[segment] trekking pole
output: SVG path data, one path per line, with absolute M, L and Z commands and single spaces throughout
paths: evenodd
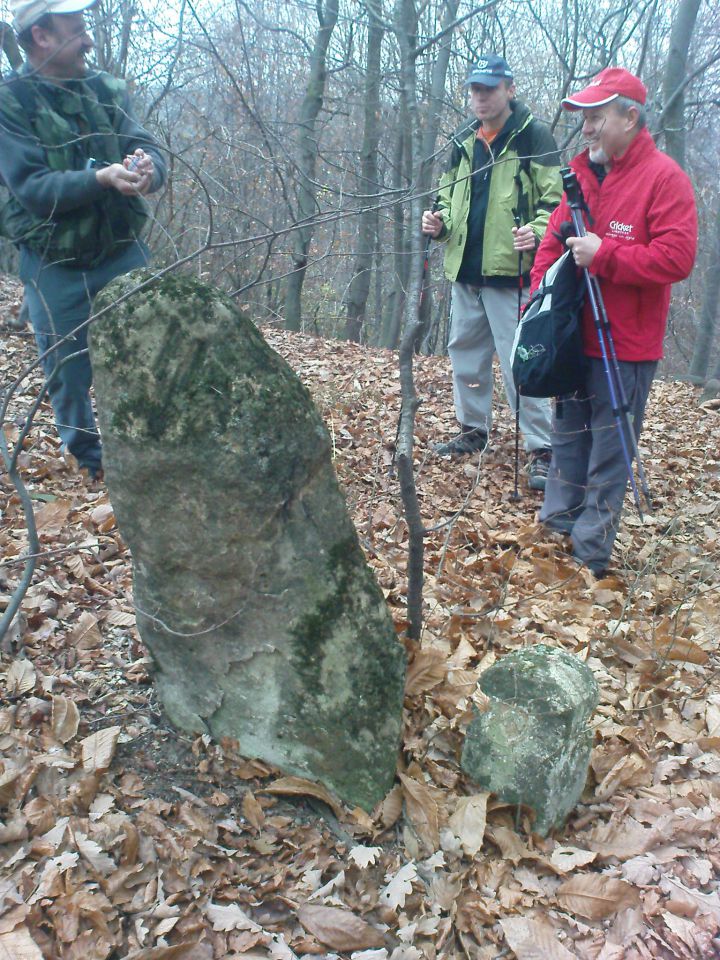
M 632 467 L 632 462 L 623 425 L 627 431 L 637 465 L 642 492 L 650 511 L 653 506 L 640 456 L 627 397 L 623 385 L 609 321 L 598 281 L 590 273 L 588 268 L 582 268 L 597 333 L 615 421 L 619 432 L 627 473 L 640 519 L 644 519 L 638 488 Z M 574 171 L 567 167 L 560 171 L 576 235 L 581 237 L 587 234 L 581 211 L 586 208 L 581 189 Z
M 519 432 L 520 410 L 520 389 L 516 383 L 515 414 L 514 460 L 514 488 L 510 498 L 511 502 L 518 502 L 521 498 L 519 492 Z M 523 257 L 522 251 L 518 252 L 518 292 L 517 315 L 517 326 L 521 321 L 523 284 L 522 256 Z M 521 227 L 521 219 L 518 211 L 513 211 L 513 218 L 517 228 Z

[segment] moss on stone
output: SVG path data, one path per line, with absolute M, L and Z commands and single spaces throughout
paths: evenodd
M 332 583 L 332 587 L 292 629 L 293 645 L 292 663 L 302 683 L 303 695 L 298 701 L 294 723 L 303 726 L 305 740 L 314 744 L 320 753 L 327 755 L 335 748 L 333 731 L 341 727 L 357 740 L 346 747 L 352 758 L 349 768 L 355 770 L 354 792 L 359 803 L 369 809 L 378 799 L 376 779 L 381 774 L 389 790 L 395 773 L 395 761 L 384 748 L 387 736 L 387 712 L 385 707 L 388 688 L 402 690 L 405 660 L 390 623 L 379 615 L 384 603 L 380 590 L 365 565 L 355 534 L 336 543 L 329 551 L 322 582 Z M 338 690 L 329 686 L 325 674 L 334 675 L 328 657 L 338 657 L 338 639 L 344 635 L 351 637 L 353 642 L 340 648 L 343 658 L 345 698 L 338 697 Z M 377 615 L 367 608 L 377 604 Z M 374 781 L 371 788 L 365 781 Z
M 552 826 L 559 825 L 578 801 L 586 779 L 592 739 L 588 721 L 598 702 L 599 690 L 591 671 L 582 661 L 564 651 L 540 643 L 507 655 L 482 674 L 478 685 L 490 698 L 489 709 L 474 720 L 468 729 L 463 750 L 462 766 L 475 782 L 510 803 L 529 805 L 536 811 L 535 830 L 544 835 Z

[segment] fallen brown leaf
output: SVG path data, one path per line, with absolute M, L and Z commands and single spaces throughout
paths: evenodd
M 242 811 L 245 818 L 251 825 L 257 829 L 261 829 L 265 821 L 265 815 L 261 806 L 254 795 L 251 791 L 247 791 L 243 796 L 242 805 Z
M 559 873 L 563 874 L 568 873 L 575 869 L 586 865 L 594 861 L 598 856 L 597 852 L 589 851 L 569 846 L 556 846 L 553 850 L 549 861 L 552 867 Z
M 168 946 L 150 947 L 128 955 L 122 960 L 193 960 L 194 954 L 198 946 L 198 942 L 194 941 Z
M 429 788 L 424 784 L 404 774 L 400 774 L 399 778 L 403 787 L 407 816 L 421 841 L 431 853 L 438 849 L 440 843 L 438 821 L 438 809 L 437 804 Z
M 36 672 L 30 660 L 26 659 L 19 659 L 12 662 L 6 674 L 5 681 L 8 696 L 17 696 L 22 695 L 32 690 L 35 685 L 36 679 Z
M 459 798 L 456 808 L 449 820 L 449 825 L 455 835 L 461 842 L 466 855 L 473 857 L 478 853 L 483 844 L 486 826 L 488 793 L 482 793 L 472 796 Z
M 257 931 L 261 929 L 237 904 L 221 905 L 209 903 L 206 911 L 208 918 L 211 922 L 215 931 L 247 930 L 252 931 Z
M 39 948 L 26 927 L 19 927 L 14 930 L 0 935 L 0 960 L 43 960 L 43 956 Z
M 416 652 L 411 663 L 408 668 L 404 693 L 408 696 L 414 696 L 431 689 L 443 680 L 447 671 L 447 660 L 439 651 L 421 649 Z
M 69 499 L 58 499 L 54 501 L 45 504 L 36 512 L 35 519 L 38 533 L 45 536 L 57 535 L 63 528 L 67 520 L 72 505 Z
M 272 784 L 262 787 L 262 792 L 266 793 L 293 796 L 310 796 L 320 800 L 327 804 L 339 819 L 345 818 L 345 813 L 339 801 L 321 784 L 302 778 L 289 776 L 277 779 Z
M 80 717 L 79 711 L 75 702 L 65 697 L 55 696 L 52 700 L 52 712 L 51 719 L 53 732 L 55 736 L 61 743 L 65 743 L 74 738 L 77 733 Z
M 574 960 L 576 954 L 568 950 L 558 939 L 558 931 L 546 920 L 539 918 L 507 917 L 499 921 L 508 944 L 514 952 L 518 960 Z
M 384 943 L 384 935 L 369 923 L 346 909 L 309 904 L 303 904 L 298 911 L 298 917 L 303 927 L 322 943 L 335 950 L 350 951 L 381 947 Z
M 93 614 L 88 611 L 83 611 L 78 622 L 73 629 L 70 639 L 71 644 L 80 649 L 91 649 L 98 646 L 102 643 L 102 638 L 98 625 L 97 619 Z
M 556 897 L 562 908 L 590 920 L 600 920 L 613 915 L 621 909 L 633 907 L 639 902 L 638 891 L 625 881 L 596 874 L 582 874 L 571 879 L 560 886 L 556 893 Z
M 103 729 L 81 741 L 83 768 L 89 772 L 96 771 L 101 772 L 109 768 L 113 758 L 121 729 L 118 725 Z

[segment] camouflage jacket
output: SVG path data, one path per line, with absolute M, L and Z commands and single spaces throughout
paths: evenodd
M 97 183 L 95 166 L 118 162 L 139 147 L 152 156 L 156 174 L 151 188 L 158 189 L 165 180 L 165 163 L 154 139 L 133 119 L 124 82 L 104 73 L 61 86 L 34 75 L 26 63 L 15 80 L 6 80 L 0 88 L 0 176 L 9 190 L 0 211 L 0 233 L 18 245 L 26 245 L 47 261 L 80 268 L 92 268 L 140 238 L 148 217 L 148 209 L 142 197 L 127 197 L 112 189 L 104 189 Z

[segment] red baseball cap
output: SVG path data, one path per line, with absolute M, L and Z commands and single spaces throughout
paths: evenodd
M 562 106 L 568 110 L 578 110 L 601 106 L 611 102 L 619 97 L 626 97 L 645 105 L 647 94 L 647 89 L 640 79 L 623 68 L 611 67 L 603 70 L 582 90 L 567 97 L 562 100 Z

